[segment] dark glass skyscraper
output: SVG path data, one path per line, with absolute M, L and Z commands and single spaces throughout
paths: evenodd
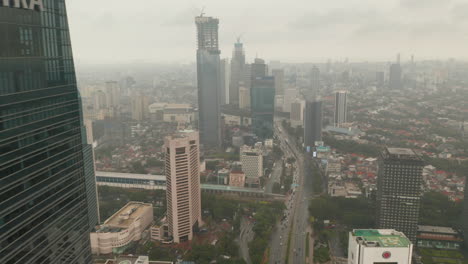
M 258 77 L 252 80 L 251 95 L 252 129 L 253 133 L 263 140 L 268 139 L 273 137 L 274 106 L 275 96 L 275 88 L 274 77 L 270 76 L 265 77 Z
M 218 45 L 218 30 L 219 20 L 211 17 L 206 17 L 200 16 L 195 18 L 197 29 L 197 40 L 198 44 L 197 55 L 197 70 L 198 92 L 199 124 L 200 140 L 203 145 L 210 147 L 219 147 L 221 142 L 221 117 L 218 92 L 221 85 L 220 64 L 220 51 Z
M 318 96 L 320 88 L 320 70 L 315 66 L 314 65 L 311 71 L 310 82 L 310 86 L 313 96 L 316 97 Z
M 89 231 L 98 221 L 92 150 L 86 143 L 85 131 L 81 115 L 81 106 L 76 81 L 65 4 L 65 0 L 29 0 L 25 1 L 0 1 L 0 263 L 10 264 L 39 263 L 91 263 Z
M 245 55 L 245 53 L 242 42 L 241 44 L 240 39 L 239 37 L 237 41 L 234 45 L 234 49 L 232 54 L 231 65 L 230 83 L 229 92 L 229 103 L 236 106 L 239 106 L 239 90 L 240 84 L 244 79 Z
M 414 243 L 416 242 L 417 228 L 419 217 L 421 193 L 422 175 L 424 164 L 423 160 L 411 149 L 399 148 L 387 148 L 381 154 L 379 161 L 379 168 L 377 184 L 377 224 L 379 229 L 394 229 L 403 233 Z
M 304 113 L 304 141 L 305 147 L 314 147 L 316 141 L 322 141 L 322 102 L 315 100 L 313 101 L 306 101 Z

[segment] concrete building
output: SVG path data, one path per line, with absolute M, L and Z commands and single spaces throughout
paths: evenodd
M 230 174 L 229 175 L 229 186 L 236 187 L 244 187 L 246 182 L 246 176 L 244 172 L 240 170 L 231 170 Z
M 274 76 L 275 85 L 275 89 L 276 95 L 283 95 L 284 93 L 284 81 L 285 83 L 284 76 L 284 70 L 282 69 L 273 69 L 272 72 L 273 78 Z
M 267 77 L 259 77 L 252 80 L 251 97 L 252 128 L 253 133 L 261 140 L 264 140 L 273 137 L 273 123 L 275 106 L 274 105 L 275 97 L 274 78 L 269 76 Z M 258 72 L 261 72 L 261 67 L 259 67 Z
M 263 176 L 263 157 L 262 152 L 260 149 L 247 146 L 243 146 L 240 150 L 240 161 L 242 165 L 242 171 L 244 172 L 247 179 L 248 182 L 250 179 L 258 179 Z
M 221 111 L 219 103 L 219 92 L 221 84 L 220 61 L 220 53 L 218 41 L 218 30 L 219 20 L 215 18 L 199 16 L 194 19 L 197 27 L 197 74 L 198 98 L 200 141 L 204 146 L 212 148 L 219 148 L 221 145 Z
M 416 244 L 416 235 L 417 235 L 420 206 L 422 177 L 424 162 L 413 150 L 401 148 L 386 148 L 381 154 L 379 160 L 379 167 L 377 185 L 377 215 L 376 219 L 378 228 L 386 229 L 390 228 L 402 232 L 412 241 Z
M 138 121 L 142 121 L 148 118 L 149 116 L 149 109 L 150 101 L 148 97 L 143 95 L 136 95 L 131 98 L 131 105 L 132 119 Z
M 201 214 L 200 173 L 199 148 L 199 137 L 198 132 L 191 130 L 186 130 L 178 132 L 171 136 L 165 137 L 166 162 L 165 160 L 166 176 L 166 180 L 167 218 L 169 226 L 169 231 L 175 243 L 192 240 L 193 234 L 192 230 L 194 226 L 202 224 Z
M 234 45 L 234 49 L 232 54 L 231 65 L 230 79 L 229 88 L 229 103 L 235 106 L 239 106 L 239 95 L 240 83 L 244 81 L 245 61 L 245 53 L 243 45 L 240 41 L 239 37 Z
M 95 231 L 90 233 L 91 245 L 92 254 L 120 254 L 134 241 L 140 240 L 143 232 L 146 229 L 150 226 L 153 220 L 153 205 L 139 202 L 130 202 L 104 222 L 104 224 L 96 227 Z
M 315 142 L 322 141 L 322 101 L 306 101 L 305 105 L 304 116 L 304 144 L 306 148 L 308 147 L 312 148 L 316 145 Z
M 390 229 L 382 229 L 378 230 L 372 229 L 358 229 L 349 233 L 348 254 L 348 264 L 370 264 L 381 263 L 404 264 L 411 264 L 412 257 L 413 245 L 409 239 L 401 232 Z
M 347 91 L 337 91 L 335 94 L 335 103 L 334 122 L 334 126 L 336 127 L 340 127 L 344 124 L 347 123 Z

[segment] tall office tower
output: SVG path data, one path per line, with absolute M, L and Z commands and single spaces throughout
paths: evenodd
M 257 148 L 253 148 L 248 146 L 244 146 L 240 148 L 240 159 L 242 166 L 242 171 L 245 173 L 246 181 L 251 183 L 254 182 L 260 183 L 260 179 L 263 175 L 263 157 L 261 149 Z
M 197 53 L 197 70 L 198 92 L 199 123 L 200 137 L 201 144 L 205 146 L 218 148 L 221 144 L 221 118 L 218 91 L 221 85 L 220 68 L 220 51 L 218 45 L 218 29 L 219 21 L 217 18 L 200 16 L 195 18 L 197 29 L 197 42 L 198 46 Z
M 149 107 L 150 103 L 148 97 L 143 95 L 136 95 L 131 97 L 131 107 L 132 119 L 138 121 L 142 121 L 148 118 L 149 116 Z
M 464 196 L 464 200 L 463 219 L 463 227 L 464 237 L 467 238 L 468 236 L 468 177 L 466 177 L 465 182 Z M 465 245 L 468 250 L 468 243 L 465 242 Z
M 314 65 L 311 71 L 310 82 L 310 87 L 314 98 L 317 98 L 318 95 L 320 90 L 320 70 L 315 66 Z
M 275 90 L 274 79 L 271 75 L 266 77 L 258 77 L 252 80 L 251 95 L 251 101 L 252 125 L 252 129 L 254 134 L 262 140 L 269 139 L 273 137 L 273 124 L 274 112 Z
M 340 127 L 345 123 L 347 123 L 347 91 L 337 91 L 335 94 L 335 105 L 334 122 L 334 126 L 336 127 Z
M 315 142 L 322 141 L 322 101 L 306 101 L 304 113 L 304 143 L 306 148 L 315 146 Z
M 397 148 L 386 148 L 381 154 L 379 161 L 379 168 L 377 186 L 377 222 L 378 228 L 386 229 L 390 228 L 402 232 L 414 243 L 416 242 L 417 228 L 420 207 L 422 176 L 422 172 L 424 164 L 423 160 L 411 149 Z
M 384 229 L 357 229 L 349 233 L 348 254 L 348 264 L 372 264 L 381 263 L 404 264 L 412 264 L 412 259 L 413 245 L 403 233 L 392 229 L 382 230 Z
M 400 64 L 393 64 L 390 66 L 389 79 L 389 87 L 391 90 L 400 89 L 402 88 L 402 70 Z
M 226 58 L 227 59 L 223 59 L 220 61 L 221 69 L 220 67 L 221 83 L 219 95 L 220 99 L 220 106 L 223 105 L 229 104 L 230 81 L 230 64 L 228 59 Z
M 0 216 L 0 263 L 16 264 L 31 263 L 92 263 L 89 233 L 98 222 L 96 199 L 95 179 L 89 154 L 90 146 L 86 144 L 86 138 L 81 111 L 81 105 L 76 80 L 67 19 L 65 0 L 49 0 L 47 1 L 3 1 L 0 5 Z
M 275 89 L 276 95 L 283 95 L 284 93 L 284 70 L 282 69 L 275 69 L 271 71 L 275 81 Z
M 112 108 L 119 107 L 120 105 L 120 101 L 121 93 L 120 86 L 117 82 L 113 81 L 109 81 L 111 82 L 106 82 L 105 86 L 105 90 L 107 101 L 107 107 Z
M 232 54 L 231 65 L 231 69 L 229 89 L 229 103 L 238 107 L 239 103 L 239 92 L 240 82 L 244 81 L 245 53 L 243 45 L 240 41 L 239 37 L 234 45 L 234 49 Z
M 93 101 L 94 99 L 93 106 L 95 110 L 107 109 L 107 103 L 106 94 L 100 90 L 97 90 L 93 95 Z
M 262 78 L 267 76 L 268 70 L 267 65 L 266 65 L 264 60 L 259 58 L 257 58 L 253 61 L 255 62 L 251 64 L 251 79 L 254 80 L 257 78 Z
M 165 138 L 166 161 L 165 159 L 166 183 L 167 217 L 169 225 L 169 232 L 172 236 L 175 243 L 192 240 L 193 236 L 193 227 L 202 224 L 201 213 L 201 204 L 200 177 L 199 172 L 200 168 L 199 159 L 199 137 L 198 132 L 191 130 L 179 131 L 172 135 Z
M 385 83 L 385 73 L 381 71 L 377 72 L 376 73 L 376 87 L 379 88 L 383 88 Z
M 291 125 L 295 127 L 300 125 L 303 126 L 304 114 L 304 101 L 297 100 L 291 104 L 291 111 L 290 115 Z
M 281 69 L 281 62 L 278 60 L 273 60 L 268 64 L 268 68 L 270 72 L 269 72 L 272 76 L 273 74 L 273 70 L 280 69 Z

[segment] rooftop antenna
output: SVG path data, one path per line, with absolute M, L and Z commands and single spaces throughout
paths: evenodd
M 241 37 L 242 37 L 244 33 L 242 33 L 238 36 L 237 37 L 237 43 L 240 43 Z

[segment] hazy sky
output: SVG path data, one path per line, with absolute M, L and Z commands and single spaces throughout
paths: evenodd
M 267 60 L 279 60 L 287 62 L 319 62 L 327 59 L 374 60 L 393 60 L 397 52 L 401 52 L 404 61 L 414 52 L 416 59 L 449 58 L 468 58 L 468 0 L 288 0 L 208 0 L 202 1 L 184 0 L 73 0 L 67 2 L 75 58 L 77 62 L 85 63 L 148 62 L 191 62 L 195 60 L 196 38 L 194 19 L 204 5 L 206 15 L 220 18 L 220 38 L 222 57 L 231 57 L 233 43 L 237 36 L 241 34 L 249 60 L 257 55 Z

